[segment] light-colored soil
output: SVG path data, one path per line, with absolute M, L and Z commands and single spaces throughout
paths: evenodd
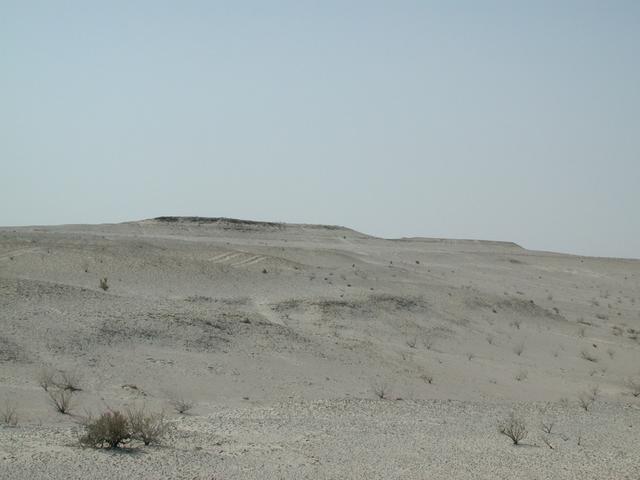
M 15 403 L 19 417 L 18 427 L 0 427 L 0 478 L 183 478 L 187 479 L 276 478 L 523 478 L 640 479 L 640 397 L 633 397 L 625 381 L 640 377 L 640 261 L 581 257 L 529 251 L 511 243 L 420 239 L 385 240 L 337 227 L 181 219 L 177 221 L 150 220 L 113 225 L 0 228 L 0 406 Z M 168 412 L 173 429 L 160 447 L 136 445 L 116 451 L 85 450 L 77 445 L 79 416 L 138 405 Z M 36 380 L 44 368 L 74 372 L 82 389 L 74 395 L 73 416 L 56 413 Z M 497 431 L 498 422 L 514 410 L 526 420 L 530 433 L 517 447 Z M 188 416 L 170 412 L 169 400 L 180 395 L 196 403 Z M 589 412 L 579 406 L 578 397 L 596 386 L 599 392 Z M 551 435 L 542 431 L 540 422 L 556 421 Z M 109 279 L 107 292 L 98 287 L 103 277 Z M 382 387 L 386 399 L 375 396 Z

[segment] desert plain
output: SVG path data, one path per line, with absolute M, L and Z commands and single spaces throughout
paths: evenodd
M 381 239 L 343 227 L 259 222 L 201 217 L 162 217 L 118 224 L 0 227 L 0 411 L 6 421 L 0 427 L 0 478 L 5 479 L 558 479 L 640 479 L 640 261 L 531 251 L 509 242 L 417 238 Z M 117 449 L 88 448 L 79 443 L 84 418 L 103 412 L 135 408 L 164 413 L 169 428 L 160 443 L 146 446 L 134 440 Z M 69 376 L 74 384 L 69 412 L 59 413 L 41 383 L 46 372 Z M 527 434 L 517 446 L 497 428 L 511 414 L 525 422 Z M 174 407 L 181 402 L 191 407 L 181 414 Z

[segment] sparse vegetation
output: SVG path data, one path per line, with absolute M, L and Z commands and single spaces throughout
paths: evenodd
M 583 392 L 578 395 L 578 400 L 580 407 L 586 411 L 589 411 L 592 407 L 596 400 L 599 392 L 599 387 L 595 386 L 591 386 L 588 390 Z
M 105 278 L 101 278 L 99 282 L 99 286 L 102 290 L 106 292 L 109 288 L 108 281 L 107 277 L 103 277 Z
M 78 373 L 74 372 L 60 371 L 56 371 L 50 368 L 46 367 L 38 372 L 37 380 L 40 387 L 47 393 L 52 387 L 59 389 L 71 391 L 73 392 L 82 390 L 79 385 L 80 383 L 80 377 Z
M 512 412 L 508 418 L 499 423 L 498 428 L 499 433 L 504 435 L 511 439 L 514 445 L 518 445 L 528 434 L 525 421 Z
M 193 401 L 187 399 L 181 395 L 173 395 L 169 400 L 170 405 L 172 406 L 177 413 L 181 414 L 185 414 L 189 412 L 193 408 L 195 404 Z
M 61 371 L 59 375 L 59 381 L 54 384 L 59 388 L 70 391 L 80 391 L 81 389 L 79 386 L 79 374 L 73 372 Z
M 118 411 L 109 411 L 102 414 L 96 419 L 90 417 L 84 420 L 83 425 L 85 429 L 85 434 L 79 439 L 82 445 L 94 448 L 116 448 L 128 442 L 132 437 L 132 433 L 129 422 L 126 416 Z
M 420 376 L 420 377 L 425 383 L 432 384 L 433 380 L 433 376 L 430 374 L 426 373 Z
M 387 384 L 383 383 L 377 383 L 372 386 L 372 388 L 373 392 L 376 397 L 380 399 L 384 399 L 388 398 L 389 392 L 389 390 Z
M 594 363 L 598 362 L 598 358 L 591 352 L 587 349 L 585 348 L 583 349 L 582 349 L 580 353 L 581 357 L 582 358 L 586 360 Z
M 88 417 L 84 419 L 82 423 L 85 430 L 79 441 L 84 446 L 95 448 L 118 448 L 133 440 L 138 440 L 147 445 L 159 443 L 168 431 L 169 425 L 166 421 L 163 413 L 147 413 L 144 407 L 128 410 L 125 414 L 116 410 L 110 410 L 101 414 L 98 418 Z
M 65 414 L 69 414 L 73 406 L 73 400 L 74 390 L 69 390 L 62 388 L 57 387 L 53 388 L 50 387 L 47 391 L 51 403 L 59 413 Z
M 413 338 L 411 338 L 406 341 L 407 346 L 411 348 L 416 348 L 416 345 L 417 341 L 415 337 Z
M 640 377 L 636 377 L 636 378 L 631 377 L 627 379 L 626 378 L 625 384 L 626 386 L 634 397 L 640 397 Z
M 555 424 L 555 421 L 551 420 L 543 420 L 541 423 L 541 427 L 542 431 L 548 434 L 552 434 L 552 431 Z
M 141 441 L 146 445 L 154 444 L 158 443 L 167 433 L 169 426 L 163 413 L 153 413 L 147 414 L 144 407 L 136 409 L 127 410 L 127 418 L 131 432 L 131 437 Z
M 48 391 L 50 387 L 55 386 L 55 378 L 56 372 L 49 368 L 45 367 L 39 371 L 37 378 L 38 383 L 41 388 L 46 392 Z
M 12 401 L 6 400 L 0 412 L 0 423 L 1 423 L 7 426 L 14 427 L 18 424 L 18 419 L 17 408 L 16 404 Z

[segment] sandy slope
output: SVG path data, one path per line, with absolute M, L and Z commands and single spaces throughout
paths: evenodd
M 19 427 L 0 429 L 0 478 L 640 478 L 640 398 L 632 397 L 624 380 L 640 374 L 640 261 L 591 258 L 528 251 L 510 243 L 422 239 L 382 240 L 340 227 L 171 218 L 113 225 L 0 228 L 0 400 L 18 403 Z M 167 398 L 180 394 L 197 402 L 191 416 L 172 415 L 175 428 L 162 447 L 137 448 L 127 454 L 81 450 L 75 443 L 77 425 L 73 417 L 54 413 L 36 379 L 43 366 L 75 372 L 80 378 L 75 414 L 145 403 L 151 409 L 167 408 Z M 515 447 L 496 432 L 496 423 L 514 408 L 524 415 L 531 431 L 525 446 Z M 596 385 L 600 393 L 589 413 L 578 407 L 577 396 Z M 544 434 L 538 425 L 541 419 L 555 418 L 559 433 Z M 108 292 L 98 288 L 101 277 L 108 277 Z M 387 400 L 377 399 L 374 390 L 385 388 Z

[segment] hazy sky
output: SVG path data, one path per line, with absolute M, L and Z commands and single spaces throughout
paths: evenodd
M 529 248 L 595 255 L 640 257 L 640 1 L 354 1 L 226 2 L 200 1 L 0 1 L 0 225 L 119 222 L 162 215 L 222 216 L 275 221 L 338 224 L 383 237 L 422 236 L 510 240 Z

